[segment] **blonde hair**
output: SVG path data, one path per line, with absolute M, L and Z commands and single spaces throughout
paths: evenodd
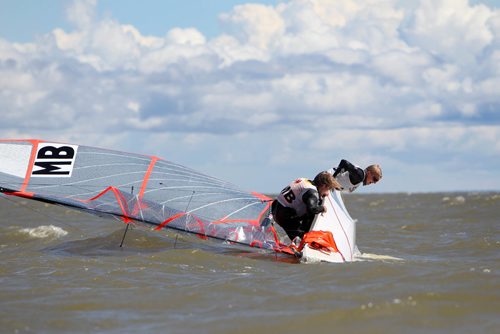
M 380 180 L 382 177 L 382 171 L 380 165 L 376 164 L 375 165 L 371 165 L 366 168 L 367 173 L 368 171 L 375 177 Z
M 313 181 L 314 185 L 318 187 L 322 185 L 326 185 L 327 186 L 329 190 L 336 189 L 338 190 L 342 188 L 341 186 L 329 172 L 323 171 L 316 175 L 316 176 Z

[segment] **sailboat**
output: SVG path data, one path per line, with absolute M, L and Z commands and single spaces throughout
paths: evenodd
M 0 140 L 0 193 L 68 207 L 100 215 L 118 217 L 125 225 L 136 224 L 158 231 L 168 229 L 196 235 L 202 239 L 213 239 L 232 245 L 241 246 L 298 258 L 305 262 L 317 261 L 336 262 L 346 262 L 353 261 L 357 251 L 355 243 L 355 222 L 349 215 L 339 192 L 332 192 L 326 199 L 327 212 L 317 216 L 308 239 L 305 235 L 299 248 L 291 242 L 279 225 L 265 222 L 272 220 L 270 209 L 273 199 L 263 194 L 245 191 L 228 182 L 204 174 L 176 163 L 157 157 L 98 148 L 83 145 L 60 143 L 36 139 L 15 139 L 11 140 Z

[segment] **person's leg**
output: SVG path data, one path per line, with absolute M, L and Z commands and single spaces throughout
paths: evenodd
M 273 216 L 276 223 L 280 225 L 285 231 L 291 240 L 300 234 L 300 220 L 297 219 L 295 210 L 291 208 L 285 207 L 280 204 L 275 200 L 272 207 Z

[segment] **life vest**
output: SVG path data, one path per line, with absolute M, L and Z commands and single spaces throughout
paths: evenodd
M 302 199 L 303 195 L 310 189 L 317 191 L 317 188 L 313 185 L 311 181 L 305 178 L 299 178 L 283 189 L 276 199 L 282 206 L 294 209 L 296 211 L 296 215 L 300 217 L 307 213 L 307 208 L 305 204 Z
M 306 233 L 305 233 L 299 246 L 297 251 L 302 251 L 306 243 L 311 248 L 322 252 L 327 254 L 331 252 L 335 252 L 339 253 L 339 251 L 336 244 L 331 231 L 311 231 Z

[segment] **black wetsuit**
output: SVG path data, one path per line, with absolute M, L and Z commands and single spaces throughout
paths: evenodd
M 296 215 L 296 211 L 292 208 L 286 207 L 281 204 L 276 200 L 273 201 L 272 206 L 272 211 L 275 222 L 279 224 L 285 231 L 291 240 L 298 236 L 302 238 L 303 235 L 310 230 L 311 226 L 316 214 L 324 212 L 323 202 L 320 198 L 317 190 L 309 189 L 302 195 L 302 200 L 306 206 L 307 210 L 306 214 L 300 217 Z
M 349 178 L 350 182 L 354 185 L 356 185 L 362 182 L 365 183 L 365 171 L 361 168 L 357 167 L 348 161 L 344 159 L 342 159 L 338 166 L 335 170 L 333 177 L 336 178 L 338 174 L 343 173 L 347 171 L 349 174 Z

